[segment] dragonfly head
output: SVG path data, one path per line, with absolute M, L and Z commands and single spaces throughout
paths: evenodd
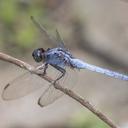
M 39 49 L 35 49 L 32 54 L 33 57 L 36 62 L 40 62 L 44 60 L 44 54 L 45 50 L 42 48 L 37 48 Z

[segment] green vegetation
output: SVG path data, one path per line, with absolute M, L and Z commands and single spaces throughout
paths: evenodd
M 70 124 L 72 128 L 109 128 L 109 126 L 108 126 L 102 121 L 100 119 L 90 112 L 85 111 L 83 112 L 84 111 L 80 112 L 74 115 L 71 123 Z
M 40 42 L 42 41 L 37 40 L 38 36 L 38 34 L 33 23 L 31 22 L 30 17 L 32 15 L 36 17 L 40 18 L 44 17 L 44 11 L 43 2 L 40 0 L 34 1 L 16 0 L 1 0 L 0 3 L 0 42 L 1 49 L 3 48 L 6 52 L 7 50 L 10 52 L 17 53 L 24 52 L 24 53 L 31 49 L 34 46 L 35 40 Z

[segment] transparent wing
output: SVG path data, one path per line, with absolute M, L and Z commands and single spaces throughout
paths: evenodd
M 38 28 L 39 28 L 44 35 L 44 37 L 45 35 L 47 39 L 52 42 L 56 44 L 56 42 L 55 38 L 50 35 L 43 25 L 42 25 L 37 21 L 35 19 L 32 15 L 31 18 L 31 19 L 33 22 L 37 27 Z
M 43 33 L 50 42 L 55 43 L 53 44 L 59 43 L 58 47 L 65 48 L 64 42 L 61 37 L 57 29 L 56 30 L 56 38 L 58 39 L 56 39 L 48 33 L 48 32 L 45 28 L 45 27 L 35 20 L 33 16 L 31 16 L 31 19 L 36 26 L 42 31 L 40 32 L 44 32 Z
M 60 47 L 64 49 L 66 49 L 64 42 L 60 35 L 59 31 L 56 29 L 56 34 L 57 42 L 59 43 L 58 47 Z
M 52 103 L 62 96 L 63 96 L 64 93 L 59 90 L 55 89 L 53 85 L 51 84 L 50 83 L 49 88 L 47 88 L 41 96 L 38 101 L 38 104 L 42 107 L 46 106 Z M 68 69 L 65 76 L 57 82 L 61 85 L 61 86 L 66 87 L 70 89 L 74 86 L 76 85 L 77 78 L 76 76 L 77 74 L 74 70 Z M 60 72 L 57 76 L 56 74 L 57 78 L 59 74 L 60 76 Z
M 53 103 L 53 102 L 62 96 L 63 96 L 63 93 L 56 89 L 55 89 L 53 85 L 50 85 L 49 88 L 46 89 L 46 90 L 41 96 L 38 101 L 38 104 L 42 107 L 46 106 Z
M 19 76 L 15 79 L 7 84 L 4 88 L 3 92 L 2 93 L 2 98 L 5 100 L 10 100 L 22 97 L 42 87 L 43 87 L 44 83 L 45 85 L 45 80 L 44 80 L 38 76 L 34 74 L 32 74 L 28 72 L 25 73 Z

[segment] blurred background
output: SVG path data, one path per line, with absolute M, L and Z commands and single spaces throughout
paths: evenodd
M 45 49 L 57 46 L 56 45 L 45 40 L 45 38 L 38 28 L 34 25 L 30 19 L 32 14 L 39 22 L 45 26 L 51 35 L 55 36 L 55 29 L 57 28 L 64 40 L 66 45 L 73 55 L 89 63 L 123 73 L 128 73 L 128 14 L 127 16 L 128 8 L 128 4 L 126 0 L 78 0 L 27 0 L 0 0 L 0 51 L 11 55 L 27 62 L 31 64 L 36 65 L 31 55 L 32 51 L 36 48 L 42 47 Z M 100 120 L 89 111 L 67 96 L 64 96 L 52 104 L 47 107 L 42 108 L 38 106 L 37 101 L 42 92 L 41 89 L 25 97 L 15 100 L 9 101 L 5 101 L 0 98 L 0 128 L 61 128 L 108 128 L 108 126 Z M 128 84 L 127 82 L 111 78 L 85 70 L 78 71 L 78 81 L 73 90 L 86 99 L 98 109 L 108 116 L 110 118 L 118 125 L 122 128 L 128 128 Z M 0 92 L 1 94 L 5 85 L 11 80 L 23 72 L 20 68 L 6 62 L 0 61 Z

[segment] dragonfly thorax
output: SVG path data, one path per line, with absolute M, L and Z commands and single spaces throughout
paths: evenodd
M 61 48 L 55 48 L 47 50 L 44 54 L 45 56 L 45 62 L 49 64 L 58 66 L 62 68 L 66 67 L 64 66 L 69 66 L 70 64 L 70 60 L 72 59 L 72 55 L 70 54 L 71 53 Z

